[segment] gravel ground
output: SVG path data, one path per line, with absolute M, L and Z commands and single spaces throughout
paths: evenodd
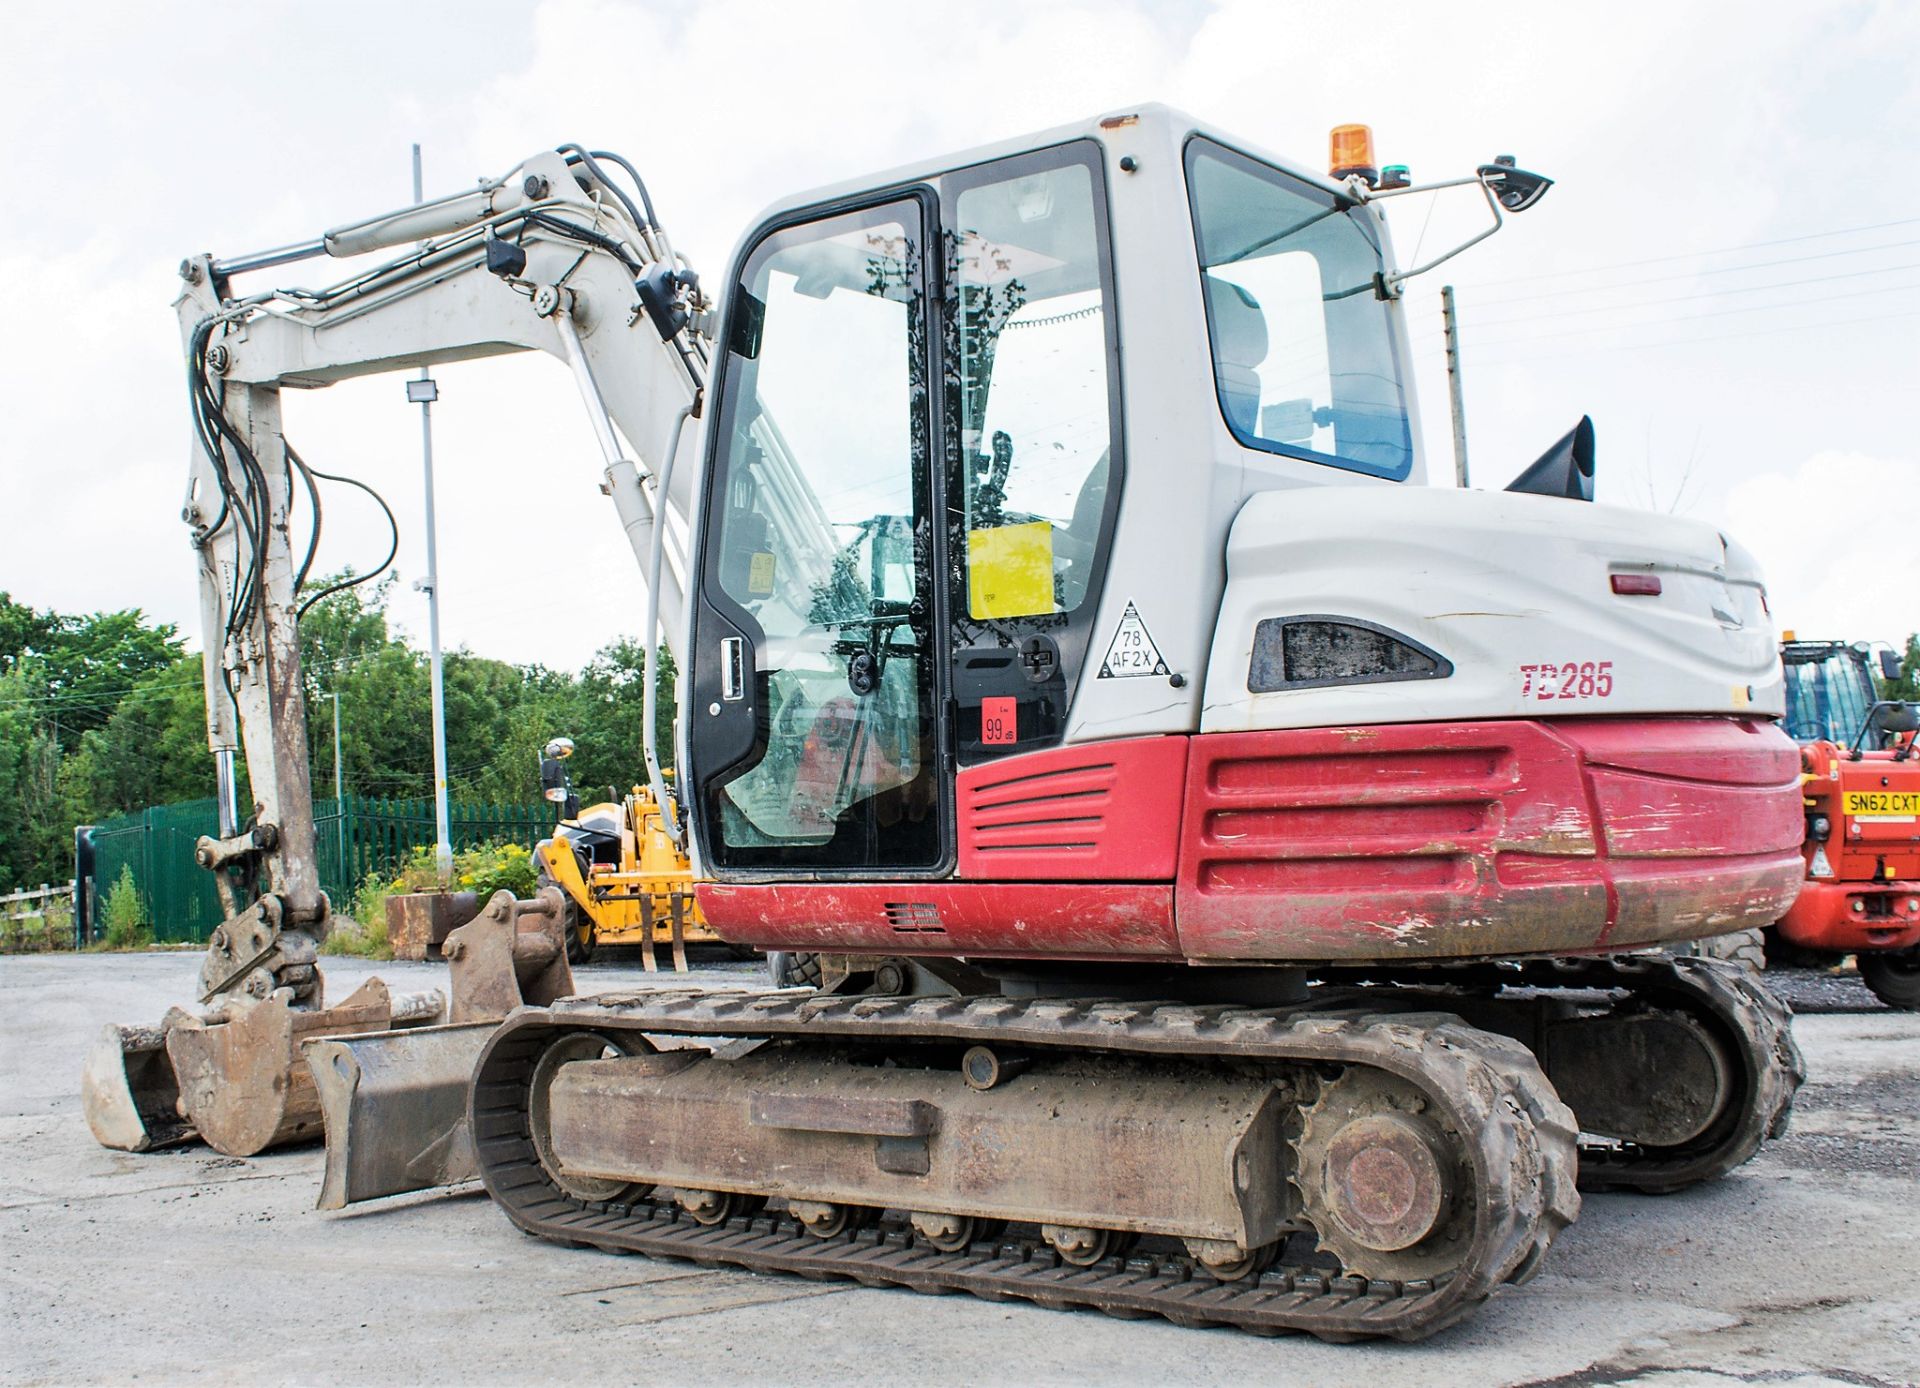
M 1849 963 L 1845 968 L 1819 969 L 1769 968 L 1764 975 L 1768 987 L 1798 1015 L 1886 1011 L 1884 1007 L 1860 979 Z
M 1920 1380 L 1920 1238 L 1913 1215 L 1920 1164 L 1920 1014 L 1828 1011 L 1854 979 L 1788 978 L 1810 1074 L 1791 1133 L 1729 1179 L 1673 1197 L 1593 1196 L 1534 1281 L 1499 1298 L 1470 1322 L 1422 1345 L 1326 1345 L 1299 1336 L 1275 1340 L 955 1297 L 935 1298 L 559 1248 L 522 1237 L 475 1191 L 403 1198 L 335 1215 L 312 1211 L 322 1157 L 311 1147 L 236 1162 L 195 1147 L 136 1157 L 94 1146 L 78 1111 L 77 1076 L 81 1054 L 103 1022 L 153 1020 L 188 995 L 197 959 L 189 955 L 0 958 L 0 1383 L 646 1383 L 965 1384 L 1212 1383 L 1557 1385 L 1910 1384 Z M 580 973 L 583 992 L 641 983 L 637 968 L 595 966 Z M 431 986 L 438 966 L 379 965 L 396 988 Z M 329 961 L 330 989 L 340 996 L 373 970 Z M 702 968 L 703 981 L 753 981 L 758 972 L 735 965 Z

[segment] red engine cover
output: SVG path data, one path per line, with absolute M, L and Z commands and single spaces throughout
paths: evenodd
M 698 894 L 707 919 L 727 938 L 756 946 L 915 954 L 1261 961 L 1403 959 L 1562 952 L 1702 935 L 1773 922 L 1793 899 L 1802 875 L 1798 749 L 1768 722 L 1729 717 L 1431 724 L 1170 737 L 1052 749 L 962 771 L 958 791 L 960 876 L 939 883 L 702 884 Z
M 1196 739 L 1190 763 L 1176 909 L 1182 951 L 1197 959 L 1357 959 L 1522 954 L 1587 949 L 1722 932 L 1774 921 L 1799 889 L 1798 749 L 1770 724 L 1753 719 L 1671 719 L 1512 721 L 1236 734 Z

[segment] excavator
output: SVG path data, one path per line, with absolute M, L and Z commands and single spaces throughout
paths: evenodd
M 546 352 L 569 366 L 601 450 L 599 473 L 647 581 L 641 644 L 670 648 L 682 673 L 671 792 L 645 710 L 647 788 L 690 863 L 704 920 L 729 943 L 838 960 L 830 989 L 531 990 L 500 1024 L 391 1033 L 419 1052 L 444 1035 L 469 1064 L 427 1135 L 418 1076 L 363 1092 L 351 1137 L 374 1164 L 454 1141 L 513 1225 L 559 1244 L 1337 1340 L 1426 1337 L 1535 1273 L 1587 1190 L 1674 1191 L 1729 1173 L 1784 1127 L 1802 1071 L 1784 1010 L 1740 969 L 1651 947 L 1773 922 L 1800 888 L 1801 784 L 1760 572 L 1746 549 L 1705 524 L 1592 503 L 1592 428 L 1584 425 L 1504 493 L 1428 487 L 1403 297 L 1409 282 L 1536 203 L 1551 182 L 1503 157 L 1431 184 L 1377 162 L 1365 127 L 1339 127 L 1326 173 L 1277 157 L 1173 110 L 1147 105 L 781 200 L 752 224 L 719 278 L 702 279 L 674 248 L 637 170 L 613 153 L 567 143 L 467 189 L 256 255 L 189 257 L 178 302 L 196 427 L 186 518 L 201 571 L 210 729 L 226 819 L 202 858 L 256 886 L 209 953 L 205 986 L 308 1006 L 330 910 L 315 873 L 296 629 L 305 564 L 294 502 L 323 479 L 282 436 L 280 392 L 490 353 Z M 1450 189 L 1484 202 L 1489 223 L 1472 241 L 1402 269 L 1383 212 L 1390 198 Z M 240 282 L 287 263 L 382 253 L 324 289 L 246 289 Z M 399 1042 L 365 1033 L 306 1044 L 339 1066 Z M 533 936 L 556 908 L 501 896 L 490 918 Z M 233 757 L 244 740 L 253 805 L 233 804 Z

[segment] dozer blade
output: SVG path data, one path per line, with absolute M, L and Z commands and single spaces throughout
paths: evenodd
M 317 1208 L 336 1209 L 377 1198 L 477 1179 L 478 1171 L 467 1119 L 468 1085 L 476 1061 L 497 1022 L 477 1022 L 314 1040 L 303 1048 L 324 1119 L 327 1136 L 325 1173 Z
M 95 1140 L 105 1147 L 132 1152 L 143 1152 L 196 1139 L 196 1129 L 179 1114 L 179 1087 L 166 1048 L 166 1023 L 150 1026 L 107 1025 L 89 1051 L 84 1064 L 81 1090 L 84 1115 Z

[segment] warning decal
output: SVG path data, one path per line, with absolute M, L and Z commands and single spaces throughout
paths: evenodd
M 1099 671 L 1098 678 L 1123 678 L 1141 676 L 1168 676 L 1168 670 L 1134 603 L 1128 601 L 1117 631 Z

